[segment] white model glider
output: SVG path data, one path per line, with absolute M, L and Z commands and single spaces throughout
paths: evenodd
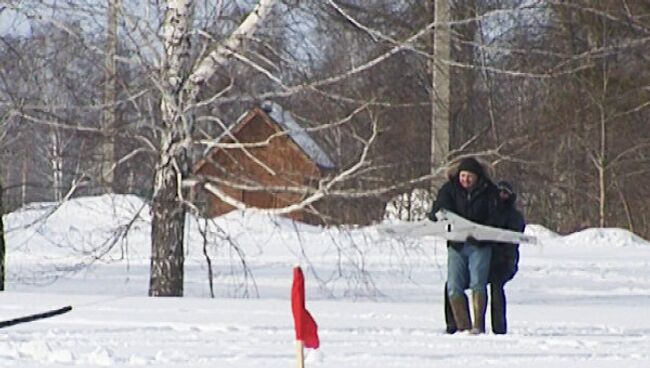
M 529 236 L 522 233 L 488 226 L 475 223 L 466 219 L 447 210 L 441 209 L 435 214 L 438 221 L 435 222 L 428 220 L 399 224 L 391 224 L 383 225 L 378 228 L 379 232 L 387 235 L 405 237 L 437 236 L 450 241 L 465 242 L 469 236 L 481 241 L 487 241 L 516 244 L 522 243 L 537 244 L 537 239 L 533 236 Z

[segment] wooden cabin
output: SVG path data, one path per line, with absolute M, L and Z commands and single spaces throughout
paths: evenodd
M 216 140 L 219 145 L 207 151 L 203 158 L 194 166 L 194 173 L 214 185 L 220 190 L 250 207 L 261 208 L 279 208 L 298 203 L 307 196 L 303 193 L 282 190 L 282 188 L 298 188 L 316 184 L 320 179 L 331 173 L 335 167 L 329 156 L 307 131 L 298 124 L 291 114 L 276 103 L 267 102 L 260 107 L 255 107 L 243 116 Z M 206 215 L 213 218 L 231 211 L 235 208 L 204 189 L 199 189 Z M 286 216 L 298 221 L 314 224 L 324 224 L 323 219 L 316 215 L 312 207 L 291 212 Z

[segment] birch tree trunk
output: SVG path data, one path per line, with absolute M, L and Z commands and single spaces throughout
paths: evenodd
M 54 200 L 58 202 L 62 200 L 63 196 L 63 158 L 61 154 L 60 139 L 57 129 L 51 129 L 50 133 L 51 147 L 51 155 L 50 160 L 52 172 L 52 178 L 53 192 Z
M 21 186 L 20 184 L 21 192 L 21 196 L 20 203 L 21 207 L 25 205 L 27 196 L 27 189 L 28 191 L 27 185 L 29 174 L 29 170 L 30 166 L 29 163 L 32 159 L 31 155 L 33 151 L 26 146 L 25 145 L 24 154 L 22 158 L 21 177 Z
M 192 112 L 202 85 L 220 68 L 226 64 L 233 51 L 239 49 L 246 38 L 255 31 L 276 0 L 260 0 L 258 4 L 233 33 L 204 58 L 197 63 L 194 71 L 190 74 L 190 39 L 194 1 L 190 0 L 169 0 L 163 29 L 164 45 L 164 60 L 162 66 L 162 82 L 163 86 L 161 108 L 164 129 L 161 135 L 160 154 L 155 172 L 152 211 L 152 245 L 149 296 L 183 296 L 184 232 L 186 210 L 182 198 L 182 180 L 188 176 L 191 164 L 189 153 L 194 122 Z
M 120 0 L 108 0 L 107 31 L 105 62 L 104 103 L 104 108 L 102 116 L 102 131 L 103 135 L 101 167 L 101 183 L 104 193 L 113 193 L 115 153 L 115 140 L 116 108 L 115 104 L 116 98 L 116 72 L 117 36 L 117 17 Z
M 596 162 L 596 166 L 598 173 L 599 201 L 599 227 L 604 228 L 607 223 L 607 218 L 606 216 L 608 195 L 607 190 L 608 184 L 607 180 L 608 158 L 608 142 L 607 119 L 605 111 L 605 98 L 607 91 L 607 77 L 605 74 L 603 82 L 603 94 L 602 103 L 599 107 L 600 111 L 600 141 L 598 158 Z M 606 65 L 603 69 L 606 70 Z
M 193 6 L 193 0 L 170 0 L 168 3 L 163 32 L 164 40 L 164 58 L 162 69 L 163 94 L 161 104 L 161 110 L 164 129 L 161 135 L 160 154 L 154 180 L 152 228 L 152 246 L 149 296 L 183 296 L 183 273 L 184 255 L 183 251 L 184 235 L 185 209 L 178 194 L 181 189 L 180 183 L 189 165 L 186 149 L 183 145 L 185 139 L 189 137 L 191 127 L 185 125 L 191 123 L 185 119 L 182 90 L 183 84 L 187 79 L 190 49 L 190 29 Z
M 4 227 L 3 218 L 2 214 L 4 214 L 4 206 L 2 198 L 2 195 L 0 195 L 0 291 L 5 291 L 5 268 L 6 250 L 6 246 L 4 232 Z M 3 191 L 3 186 L 0 180 L 0 193 L 4 192 Z
M 431 152 L 432 174 L 439 167 L 446 162 L 447 156 L 449 152 L 449 117 L 450 95 L 450 66 L 449 62 L 450 58 L 450 13 L 449 0 L 434 0 L 434 19 L 435 25 L 433 40 L 433 58 L 431 62 L 432 83 L 431 110 Z M 434 179 L 434 186 L 436 182 Z

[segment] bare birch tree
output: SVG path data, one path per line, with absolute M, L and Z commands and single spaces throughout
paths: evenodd
M 4 218 L 0 215 L 0 291 L 5 291 L 6 265 L 6 251 Z M 5 213 L 4 212 L 4 206 L 1 194 L 0 196 L 0 214 Z M 0 194 L 3 190 L 2 182 L 0 179 Z
M 113 192 L 114 185 L 115 161 L 115 146 L 116 124 L 117 74 L 117 70 L 118 20 L 120 5 L 120 0 L 108 0 L 107 8 L 105 62 L 105 75 L 103 96 L 104 108 L 102 112 L 102 132 L 103 136 L 101 166 L 100 171 L 101 175 L 100 179 L 105 192 L 109 193 Z
M 154 182 L 152 205 L 152 243 L 151 270 L 149 294 L 153 296 L 181 296 L 183 292 L 183 241 L 186 210 L 183 203 L 182 188 L 182 181 L 188 177 L 190 166 L 190 154 L 194 122 L 193 111 L 203 84 L 221 68 L 225 67 L 228 60 L 240 47 L 247 37 L 252 35 L 269 12 L 275 0 L 261 0 L 232 34 L 222 42 L 213 45 L 212 50 L 192 67 L 190 58 L 191 52 L 190 37 L 193 31 L 193 17 L 195 2 L 191 0 L 175 0 L 167 2 L 163 34 L 164 50 L 161 81 L 162 97 L 161 105 L 163 129 L 160 139 L 160 150 Z
M 31 201 L 66 199 L 72 187 L 76 196 L 105 192 L 98 176 L 101 156 L 114 156 L 102 172 L 152 203 L 150 296 L 182 296 L 185 217 L 193 205 L 185 192 L 197 183 L 236 209 L 250 206 L 220 189 L 218 178 L 194 177 L 191 166 L 206 148 L 222 147 L 251 151 L 267 142 L 231 142 L 229 147 L 216 138 L 245 111 L 267 99 L 285 104 L 333 153 L 340 170 L 312 185 L 267 186 L 238 179 L 228 184 L 242 189 L 300 193 L 302 200 L 282 208 L 264 209 L 271 215 L 312 207 L 326 196 L 374 204 L 368 222 L 380 219 L 386 197 L 428 187 L 433 175 L 443 172 L 446 158 L 479 153 L 496 163 L 500 174 L 519 183 L 529 218 L 561 230 L 577 229 L 582 224 L 619 224 L 647 231 L 648 192 L 635 182 L 648 179 L 647 98 L 647 64 L 641 56 L 648 41 L 647 8 L 638 0 L 621 4 L 590 2 L 499 0 L 480 2 L 428 0 L 425 13 L 422 0 L 396 1 L 329 0 L 234 2 L 167 1 L 163 2 L 77 1 L 67 8 L 62 2 L 12 1 L 6 4 L 37 24 L 28 34 L 2 36 L 0 109 L 11 138 L 0 141 L 5 151 L 5 203 L 12 208 Z M 608 43 L 597 42 L 605 21 L 616 30 Z M 342 219 L 348 215 L 335 208 L 319 215 Z M 446 128 L 438 121 L 450 121 L 452 133 L 444 144 Z M 432 18 L 435 9 L 443 13 L 448 4 L 449 16 Z M 89 176 L 88 186 L 75 185 L 81 176 Z M 114 145 L 113 138 L 128 142 Z
M 435 27 L 433 41 L 433 50 L 431 62 L 432 83 L 431 94 L 431 107 L 432 111 L 431 128 L 431 166 L 433 170 L 443 165 L 447 161 L 449 152 L 450 106 L 450 80 L 451 76 L 450 69 L 451 52 L 450 5 L 448 0 L 435 0 L 433 6 Z

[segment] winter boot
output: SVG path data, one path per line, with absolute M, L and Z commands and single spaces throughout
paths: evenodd
M 507 334 L 506 305 L 506 298 L 502 283 L 497 283 L 493 282 L 490 287 L 491 294 L 490 297 L 490 304 L 491 318 L 492 332 L 495 334 Z
M 487 305 L 487 296 L 485 292 L 473 292 L 472 296 L 472 300 L 474 316 L 474 321 L 473 326 L 470 332 L 472 334 L 480 334 L 485 333 L 485 316 Z
M 471 327 L 470 322 L 470 316 L 468 302 L 467 298 L 464 294 L 462 295 L 455 295 L 449 297 L 449 301 L 455 322 L 456 327 L 459 332 L 470 330 Z
M 451 307 L 449 300 L 447 284 L 445 282 L 444 295 L 444 313 L 446 328 L 445 332 L 448 334 L 453 334 L 458 331 Z

